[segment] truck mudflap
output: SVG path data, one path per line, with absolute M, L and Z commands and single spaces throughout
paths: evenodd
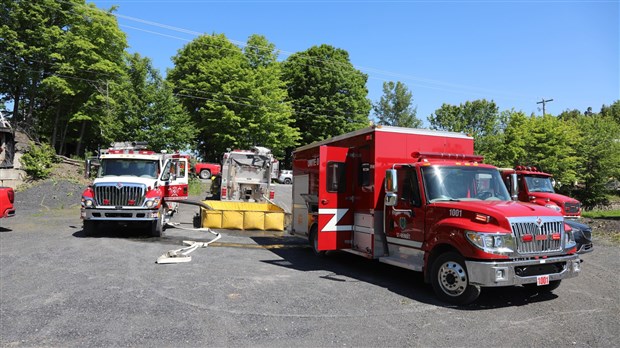
M 466 264 L 470 283 L 484 287 L 495 287 L 528 284 L 535 284 L 544 285 L 551 281 L 575 277 L 581 272 L 581 262 L 578 255 L 572 255 L 552 257 L 541 259 L 522 260 L 501 262 L 495 261 L 488 262 L 468 260 Z
M 85 220 L 108 221 L 153 221 L 159 219 L 158 210 L 142 209 L 82 209 L 81 213 L 81 217 Z

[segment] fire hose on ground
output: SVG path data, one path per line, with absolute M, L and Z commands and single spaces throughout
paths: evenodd
M 178 223 L 167 222 L 165 227 L 169 227 L 192 231 L 202 231 L 214 234 L 215 238 L 207 242 L 183 241 L 183 243 L 186 247 L 169 251 L 160 256 L 155 262 L 159 264 L 164 264 L 183 263 L 191 261 L 191 256 L 188 255 L 199 248 L 205 248 L 210 244 L 220 239 L 222 234 L 213 231 L 209 228 L 187 228 L 183 227 Z M 202 202 L 188 201 L 180 201 L 180 203 L 195 205 L 203 207 L 207 209 L 213 209 Z

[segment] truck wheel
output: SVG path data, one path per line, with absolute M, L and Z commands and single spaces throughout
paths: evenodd
M 318 229 L 317 225 L 313 225 L 310 231 L 309 238 L 309 243 L 315 255 L 322 257 L 326 255 L 326 251 L 319 251 L 318 248 Z
M 548 285 L 538 286 L 534 283 L 528 284 L 523 284 L 523 286 L 528 292 L 533 294 L 536 293 L 542 294 L 543 293 L 549 293 L 556 289 L 560 286 L 561 282 L 561 280 L 557 280 L 553 281 L 550 281 Z
M 284 184 L 291 184 L 292 182 L 290 178 L 285 178 L 284 180 Z
M 156 237 L 163 237 L 164 235 L 164 224 L 165 212 L 163 208 L 160 208 L 159 213 L 159 218 L 151 223 L 151 236 Z
M 200 171 L 199 176 L 202 179 L 207 179 L 211 178 L 211 173 L 208 169 L 204 169 Z
M 449 252 L 439 256 L 434 262 L 431 269 L 431 280 L 433 288 L 438 298 L 443 301 L 459 305 L 462 305 L 470 303 L 477 299 L 481 291 L 479 286 L 474 286 L 469 283 L 468 276 L 464 260 L 461 255 L 454 252 Z
M 87 236 L 91 236 L 93 235 L 97 232 L 99 224 L 97 221 L 88 220 L 84 220 L 83 223 L 83 234 Z

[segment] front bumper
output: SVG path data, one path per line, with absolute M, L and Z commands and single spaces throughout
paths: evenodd
M 118 209 L 114 208 L 112 209 L 90 208 L 81 208 L 81 218 L 85 220 L 102 221 L 156 221 L 159 217 L 159 213 L 157 209 Z
M 565 279 L 575 277 L 578 275 L 581 269 L 579 256 L 575 254 L 573 255 L 551 257 L 544 259 L 534 259 L 511 261 L 492 261 L 488 262 L 482 261 L 466 261 L 466 265 L 468 272 L 470 283 L 484 287 L 492 287 L 509 286 L 536 283 L 539 275 L 548 275 L 550 281 Z

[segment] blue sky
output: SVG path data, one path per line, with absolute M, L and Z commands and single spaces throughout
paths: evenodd
M 412 93 L 418 116 L 428 126 L 427 117 L 444 103 L 455 105 L 478 99 L 494 100 L 502 111 L 511 109 L 541 115 L 541 99 L 554 99 L 546 104 L 546 112 L 556 115 L 565 110 L 593 108 L 596 112 L 620 98 L 620 0 L 532 1 L 352 1 L 288 0 L 284 1 L 134 0 L 102 0 L 93 2 L 103 10 L 117 4 L 116 14 L 121 29 L 127 34 L 130 50 L 150 58 L 163 75 L 172 66 L 171 59 L 179 49 L 200 34 L 224 33 L 229 40 L 242 45 L 252 33 L 263 35 L 280 50 L 280 60 L 316 45 L 327 44 L 348 51 L 353 65 L 368 75 L 369 99 L 375 104 L 382 95 L 382 83 L 388 81 L 401 81 Z

